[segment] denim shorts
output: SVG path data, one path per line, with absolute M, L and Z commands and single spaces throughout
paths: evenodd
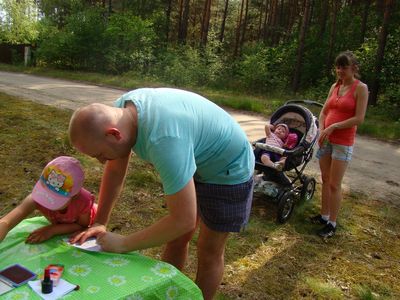
M 333 158 L 332 159 L 344 161 L 348 162 L 351 160 L 353 151 L 353 146 L 349 146 L 336 144 L 333 144 L 329 142 L 325 142 L 322 147 L 319 148 L 316 155 L 316 156 L 319 160 L 322 156 L 329 155 Z
M 244 229 L 249 220 L 252 203 L 254 186 L 253 177 L 251 177 L 247 182 L 234 185 L 226 185 L 214 184 L 195 182 L 198 212 L 205 225 L 214 231 L 225 232 L 239 232 Z

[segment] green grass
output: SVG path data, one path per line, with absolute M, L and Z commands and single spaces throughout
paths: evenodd
M 400 209 L 387 203 L 376 201 L 357 194 L 345 194 L 337 235 L 332 239 L 325 242 L 315 235 L 316 227 L 305 220 L 318 211 L 320 190 L 319 184 L 313 201 L 298 205 L 291 219 L 284 225 L 275 224 L 276 206 L 257 197 L 254 201 L 250 222 L 245 232 L 231 235 L 226 250 L 226 268 L 217 300 L 245 299 L 400 299 L 400 280 L 399 273 L 400 251 Z M 31 190 L 46 163 L 58 155 L 73 155 L 82 162 L 86 174 L 85 186 L 97 195 L 103 166 L 93 159 L 76 152 L 68 143 L 67 129 L 71 111 L 58 109 L 19 99 L 0 93 L 0 160 L 2 164 L 0 171 L 0 215 L 4 215 L 17 205 Z M 164 207 L 162 188 L 157 174 L 151 166 L 133 157 L 130 164 L 125 188 L 113 212 L 108 229 L 123 234 L 127 234 L 150 224 L 167 213 Z M 189 256 L 190 261 L 184 273 L 194 279 L 196 265 L 195 238 L 191 245 Z M 161 248 L 153 248 L 141 252 L 146 255 L 160 259 Z

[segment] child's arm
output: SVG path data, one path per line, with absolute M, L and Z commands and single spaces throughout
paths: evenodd
M 17 225 L 35 210 L 36 206 L 30 193 L 19 205 L 6 215 L 0 219 L 0 242 L 5 238 L 9 231 Z
M 270 137 L 271 133 L 274 129 L 274 125 L 273 125 L 269 123 L 268 122 L 265 126 L 265 131 L 266 137 Z
M 38 229 L 32 232 L 28 237 L 26 241 L 28 243 L 34 244 L 35 243 L 40 243 L 49 239 L 57 235 L 62 235 L 72 233 L 83 230 L 89 226 L 90 218 L 90 212 L 83 214 L 79 217 L 78 221 L 74 223 L 64 224 L 51 224 Z

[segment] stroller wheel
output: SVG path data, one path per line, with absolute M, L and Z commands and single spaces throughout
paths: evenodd
M 286 191 L 280 198 L 279 200 L 277 214 L 277 222 L 282 224 L 286 222 L 289 218 L 291 214 L 293 211 L 296 198 L 295 199 L 295 194 L 291 191 Z
M 316 181 L 314 178 L 310 177 L 305 177 L 304 181 L 300 194 L 300 200 L 303 201 L 310 201 L 312 198 L 314 194 L 316 186 Z

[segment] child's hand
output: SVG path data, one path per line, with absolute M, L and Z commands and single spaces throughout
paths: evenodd
M 26 240 L 26 243 L 31 244 L 40 243 L 45 241 L 51 238 L 53 235 L 51 228 L 51 224 L 50 226 L 46 226 L 38 229 L 34 231 L 30 234 Z
M 102 246 L 102 250 L 109 252 L 120 253 L 128 252 L 124 243 L 125 241 L 125 237 L 121 235 L 109 232 L 104 232 L 106 233 L 99 234 L 97 237 L 97 243 Z

